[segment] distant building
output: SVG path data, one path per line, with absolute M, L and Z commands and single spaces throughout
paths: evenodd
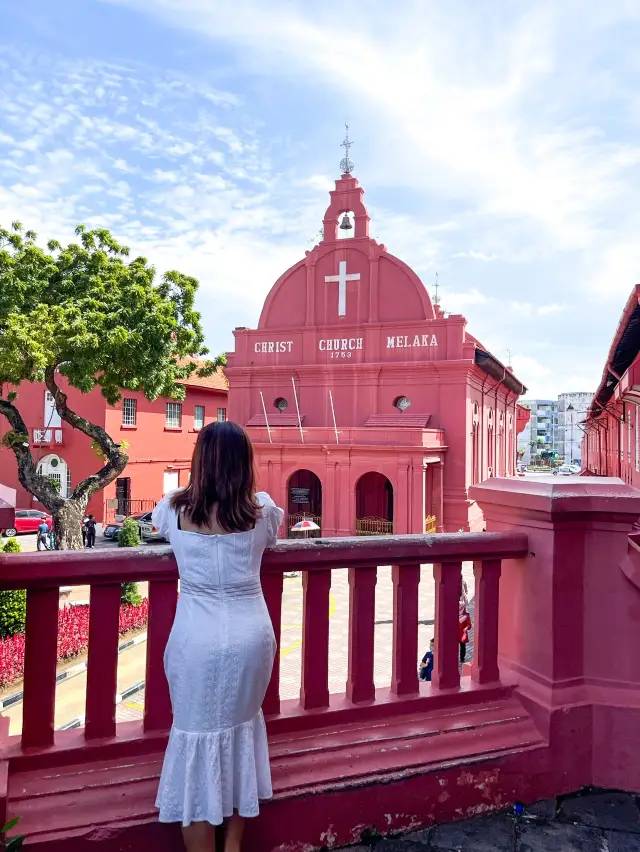
M 531 412 L 530 420 L 518 437 L 518 450 L 524 450 L 523 463 L 530 464 L 533 457 L 540 452 L 547 451 L 554 452 L 567 463 L 581 464 L 581 448 L 584 425 L 593 395 L 586 392 L 561 393 L 557 399 L 523 400 L 521 404 L 530 408 Z
M 582 464 L 582 441 L 584 434 L 584 426 L 593 397 L 593 393 L 583 392 L 561 393 L 558 398 L 558 425 L 557 434 L 558 452 L 563 456 L 566 463 Z
M 533 456 L 542 451 L 558 451 L 557 447 L 558 411 L 558 401 L 547 399 L 539 400 L 523 400 L 521 404 L 529 408 L 531 412 L 530 420 L 518 437 L 518 451 L 525 450 L 521 460 L 525 464 L 530 464 Z

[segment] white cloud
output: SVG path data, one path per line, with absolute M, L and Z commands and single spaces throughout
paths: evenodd
M 480 305 L 485 305 L 488 301 L 487 296 L 476 289 L 465 292 L 455 292 L 447 291 L 444 295 L 444 301 L 447 311 L 454 313 L 464 312 L 469 306 Z

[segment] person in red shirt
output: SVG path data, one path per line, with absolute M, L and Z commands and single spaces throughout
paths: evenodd
M 466 661 L 467 645 L 469 641 L 469 633 L 472 627 L 472 623 L 470 615 L 468 611 L 468 590 L 465 581 L 462 579 L 459 607 L 459 634 L 460 656 L 460 663 L 462 664 Z

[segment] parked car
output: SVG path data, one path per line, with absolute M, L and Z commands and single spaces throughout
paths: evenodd
M 117 540 L 123 525 L 123 521 L 114 521 L 104 526 L 103 535 L 105 539 Z M 141 524 L 151 519 L 151 512 L 145 512 L 127 516 L 138 522 L 138 527 L 142 536 Z
M 15 526 L 2 531 L 6 537 L 12 537 L 18 534 L 33 533 L 37 532 L 39 525 L 45 520 L 50 530 L 53 528 L 53 520 L 52 516 L 43 511 L 35 510 L 15 510 Z
M 157 541 L 159 542 L 166 541 L 165 537 L 161 535 L 157 528 L 153 526 L 151 519 L 151 513 L 148 513 L 148 520 L 142 521 L 139 524 L 141 537 L 144 542 L 153 541 Z
M 569 476 L 576 475 L 580 472 L 581 468 L 577 465 L 571 464 L 564 464 L 553 470 L 553 475 Z

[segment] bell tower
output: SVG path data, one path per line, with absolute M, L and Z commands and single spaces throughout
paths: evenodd
M 359 185 L 357 179 L 352 176 L 354 165 L 349 155 L 349 149 L 353 144 L 349 139 L 349 125 L 345 124 L 346 131 L 345 140 L 340 144 L 345 150 L 345 155 L 340 163 L 341 177 L 336 182 L 335 189 L 330 194 L 330 203 L 323 220 L 323 239 L 321 245 L 338 241 L 339 231 L 343 234 L 347 233 L 350 238 L 369 238 L 369 217 L 363 202 L 364 191 Z

